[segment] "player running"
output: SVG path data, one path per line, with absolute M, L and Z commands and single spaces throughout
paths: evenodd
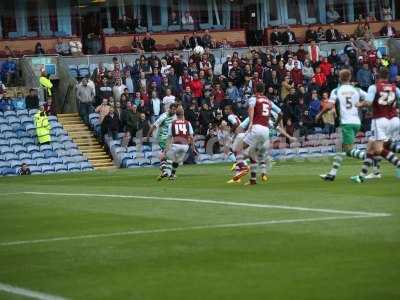
M 172 162 L 166 159 L 166 149 L 168 141 L 169 126 L 176 118 L 176 113 L 177 105 L 173 103 L 169 106 L 168 111 L 162 114 L 154 123 L 150 128 L 147 137 L 147 141 L 153 133 L 157 128 L 157 137 L 161 151 L 160 152 L 160 174 L 158 180 L 171 175 Z
M 170 141 L 170 145 L 166 153 L 167 158 L 172 161 L 172 170 L 169 179 L 174 181 L 176 178 L 176 171 L 180 164 L 184 162 L 187 153 L 191 144 L 193 147 L 193 138 L 194 132 L 191 123 L 184 118 L 184 111 L 182 106 L 178 106 L 176 110 L 176 119 L 169 126 L 168 132 L 168 136 Z
M 239 170 L 238 174 L 233 177 L 233 180 L 236 181 L 250 172 L 249 169 L 244 163 L 244 158 L 249 158 L 251 163 L 250 168 L 251 177 L 247 185 L 255 185 L 257 180 L 257 165 L 254 156 L 258 148 L 266 147 L 262 149 L 269 149 L 269 120 L 272 106 L 272 102 L 267 97 L 263 95 L 264 91 L 264 85 L 260 83 L 255 86 L 255 95 L 249 99 L 249 107 L 248 111 L 249 119 L 249 124 L 247 132 L 243 139 L 243 149 L 237 158 Z
M 358 183 L 362 183 L 365 179 L 368 172 L 369 168 L 373 163 L 373 158 L 376 156 L 381 156 L 396 167 L 396 173 L 397 177 L 400 177 L 400 161 L 390 149 L 391 141 L 398 139 L 400 131 L 400 120 L 398 116 L 396 98 L 400 98 L 400 90 L 395 86 L 397 85 L 388 82 L 389 74 L 387 69 L 381 69 L 379 72 L 379 78 L 375 85 L 370 86 L 368 90 L 368 95 L 366 102 L 372 105 L 372 124 L 371 122 L 372 136 L 368 144 L 366 158 L 364 159 L 363 166 L 359 175 L 353 176 L 352 175 L 351 180 Z
M 359 153 L 352 152 L 354 140 L 361 127 L 361 121 L 359 115 L 358 108 L 362 106 L 360 103 L 360 99 L 366 99 L 367 93 L 351 85 L 351 71 L 347 69 L 343 69 L 339 73 L 340 86 L 332 91 L 329 100 L 330 105 L 324 110 L 328 110 L 335 106 L 338 102 L 339 109 L 342 144 L 342 152 L 336 154 L 333 161 L 332 167 L 329 173 L 320 175 L 321 178 L 326 181 L 334 181 L 338 171 L 341 166 L 344 156 L 355 157 L 353 156 Z

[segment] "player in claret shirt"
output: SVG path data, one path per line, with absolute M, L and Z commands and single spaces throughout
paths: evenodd
M 400 126 L 400 120 L 398 114 L 398 110 L 396 98 L 400 98 L 400 90 L 393 84 L 388 82 L 389 74 L 388 69 L 381 69 L 379 72 L 379 78 L 376 82 L 376 84 L 369 87 L 368 92 L 367 101 L 372 107 L 372 121 L 371 125 L 372 133 L 372 138 L 368 144 L 366 157 L 364 160 L 362 169 L 359 175 L 353 176 L 350 179 L 355 182 L 360 183 L 364 181 L 367 175 L 369 168 L 373 163 L 374 157 L 381 156 L 396 167 L 396 173 L 397 177 L 400 177 L 400 161 L 391 150 L 392 143 L 399 138 Z
M 172 170 L 169 179 L 172 180 L 176 179 L 176 171 L 180 164 L 184 162 L 187 153 L 190 145 L 193 145 L 193 136 L 194 132 L 191 123 L 184 118 L 184 111 L 182 106 L 178 106 L 176 111 L 176 115 L 177 119 L 172 122 L 169 126 L 168 133 L 170 144 L 167 151 L 167 158 L 172 161 Z

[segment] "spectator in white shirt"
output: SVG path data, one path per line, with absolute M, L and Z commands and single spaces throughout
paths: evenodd
M 134 92 L 134 83 L 132 78 L 131 75 L 130 71 L 126 71 L 125 74 L 125 82 L 126 88 L 127 88 L 130 95 L 132 95 Z
M 124 90 L 127 87 L 123 84 L 122 83 L 122 79 L 117 77 L 116 82 L 113 88 L 113 97 L 115 101 L 119 101 L 122 94 L 123 94 Z
M 166 90 L 166 95 L 163 99 L 162 102 L 164 107 L 164 111 L 168 111 L 169 107 L 172 103 L 175 103 L 175 99 L 176 99 L 174 95 L 172 95 L 171 90 L 172 89 L 168 88 Z
M 182 25 L 187 25 L 194 24 L 194 21 L 189 11 L 186 11 L 184 15 L 183 17 L 182 15 Z
M 294 63 L 293 58 L 289 57 L 288 60 L 288 61 L 285 66 L 286 70 L 290 72 L 291 71 L 294 69 Z
M 164 76 L 168 76 L 169 74 L 170 68 L 171 70 L 171 65 L 168 65 L 166 60 L 165 59 L 161 59 L 161 75 Z
M 161 114 L 162 109 L 161 104 L 161 100 L 158 98 L 157 93 L 158 92 L 154 91 L 153 90 L 150 102 L 150 109 L 151 119 L 151 123 L 154 123 L 158 118 Z

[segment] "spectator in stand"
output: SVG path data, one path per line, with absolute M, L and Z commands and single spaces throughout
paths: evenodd
M 301 61 L 303 64 L 306 58 L 307 53 L 304 48 L 304 45 L 302 44 L 300 44 L 298 49 L 296 53 L 296 55 L 299 61 Z
M 311 41 L 311 42 L 308 48 L 308 53 L 311 61 L 314 66 L 317 62 L 319 62 L 319 58 L 320 54 L 319 46 L 317 45 L 315 41 Z
M 383 16 L 383 20 L 389 21 L 392 20 L 392 11 L 390 6 L 388 2 L 387 1 L 384 5 L 383 10 L 382 8 Z
M 105 131 L 112 140 L 117 140 L 120 127 L 120 121 L 119 117 L 117 113 L 115 113 L 115 110 L 113 106 L 110 106 L 109 113 L 104 119 L 102 124 L 105 130 Z M 104 141 L 104 137 L 103 135 L 103 139 Z
M 322 96 L 321 103 L 321 109 L 317 116 L 316 117 L 316 121 L 322 121 L 323 127 L 323 133 L 326 134 L 330 134 L 334 132 L 335 132 L 335 124 L 336 112 L 335 107 L 331 107 L 329 100 L 329 93 L 325 92 L 324 92 Z
M 190 45 L 193 50 L 196 46 L 203 46 L 202 42 L 202 38 L 200 37 L 196 31 L 195 30 L 190 38 Z
M 389 72 L 389 81 L 396 84 L 397 78 L 400 74 L 400 70 L 399 66 L 396 62 L 396 58 L 395 57 L 391 57 L 390 61 Z
M 188 35 L 184 35 L 184 38 L 181 44 L 184 51 L 185 50 L 189 50 L 193 47 L 191 47 L 190 39 Z
M 25 98 L 26 108 L 27 109 L 29 110 L 34 109 L 38 109 L 39 107 L 39 99 L 37 93 L 38 92 L 34 89 L 30 89 L 29 91 L 29 95 Z
M 12 57 L 12 58 L 16 57 L 14 51 L 12 50 L 11 49 L 7 44 L 4 48 L 4 50 L 6 57 Z
M 16 80 L 16 70 L 17 68 L 16 61 L 13 60 L 12 57 L 8 57 L 8 59 L 2 64 L 1 69 L 1 81 L 5 83 L 5 85 L 9 85 Z
M 143 47 L 142 43 L 137 35 L 136 34 L 133 38 L 131 45 L 131 49 L 133 52 L 134 53 L 140 53 L 144 50 Z
M 350 63 L 353 68 L 356 66 L 357 62 L 357 55 L 358 49 L 356 45 L 353 37 L 350 38 L 350 43 L 345 46 L 344 49 L 344 53 L 348 56 Z
M 318 37 L 317 38 L 317 33 L 312 24 L 309 24 L 307 27 L 307 29 L 305 35 L 305 41 L 306 43 L 310 43 L 312 41 L 317 41 Z
M 326 41 L 326 36 L 325 32 L 322 27 L 318 27 L 317 34 L 317 40 L 318 42 L 322 42 Z
M 155 41 L 151 36 L 150 32 L 146 32 L 146 34 L 142 41 L 143 48 L 145 52 L 152 52 L 156 50 L 155 47 Z
M 321 70 L 322 73 L 327 77 L 329 77 L 331 74 L 331 70 L 333 67 L 331 63 L 329 62 L 327 57 L 321 57 L 321 61 L 322 61 L 319 66 Z
M 304 79 L 303 75 L 302 70 L 300 67 L 298 62 L 296 62 L 294 63 L 294 67 L 291 71 L 291 78 L 294 84 L 294 86 L 302 85 L 304 81 Z
M 212 92 L 217 107 L 222 107 L 222 103 L 224 102 L 225 98 L 225 94 L 222 88 L 221 89 L 221 84 L 217 83 L 216 83 L 214 88 Z
M 384 27 L 380 30 L 380 34 L 381 36 L 392 37 L 396 36 L 396 30 L 392 24 L 393 23 L 389 20 Z
M 199 101 L 202 98 L 203 94 L 203 88 L 204 86 L 202 82 L 199 78 L 197 73 L 193 73 L 193 78 L 189 85 L 191 89 L 193 97 Z
M 8 96 L 7 98 L 6 95 L 2 92 L 0 92 L 0 111 L 4 112 L 12 109 L 12 104 Z
M 367 41 L 372 40 L 374 39 L 374 35 L 371 30 L 370 27 L 369 23 L 365 23 L 363 27 L 364 29 L 364 34 L 362 38 L 366 40 Z
M 176 12 L 174 11 L 172 11 L 169 19 L 169 25 L 175 25 L 173 26 L 180 25 L 180 21 Z
M 114 86 L 112 90 L 113 90 L 113 96 L 114 100 L 119 102 L 120 100 L 120 98 L 124 91 L 126 87 L 123 83 L 122 85 L 122 79 L 120 78 L 116 78 L 116 81 Z
M 100 105 L 102 103 L 103 99 L 108 99 L 113 96 L 112 87 L 108 82 L 108 81 L 107 77 L 103 77 L 101 82 L 100 84 L 96 86 L 96 96 L 97 94 L 96 101 L 96 105 Z
M 326 13 L 327 24 L 328 23 L 332 23 L 339 22 L 341 18 L 341 17 L 338 12 L 334 9 L 333 5 L 329 5 L 328 10 Z
M 22 176 L 27 175 L 31 175 L 31 172 L 27 164 L 26 163 L 22 163 L 21 166 L 21 167 L 18 171 L 18 175 Z
M 41 71 L 41 75 L 39 79 L 39 82 L 42 88 L 44 89 L 45 93 L 45 100 L 48 96 L 52 96 L 52 91 L 53 85 L 45 69 L 42 69 Z
M 358 24 L 354 32 L 354 36 L 357 38 L 361 38 L 363 37 L 365 33 L 365 29 L 363 24 L 362 22 L 358 22 Z
M 226 49 L 232 48 L 232 47 L 229 43 L 227 39 L 225 39 L 227 38 L 223 39 L 221 45 L 220 43 L 219 48 Z
M 128 104 L 127 102 L 127 108 L 124 114 L 123 126 L 125 134 L 125 135 L 129 137 L 127 146 L 136 146 L 135 141 L 136 136 L 139 129 L 139 122 L 140 114 L 137 110 L 137 106 L 129 102 Z
M 17 97 L 13 99 L 12 104 L 12 109 L 15 110 L 21 110 L 26 109 L 26 105 L 25 98 L 23 96 L 22 92 L 18 91 L 20 92 L 17 92 Z
M 315 73 L 313 78 L 315 79 L 315 82 L 320 89 L 323 89 L 326 85 L 326 83 L 327 79 L 325 74 L 323 73 L 322 72 L 320 66 L 317 66 L 315 69 Z
M 56 109 L 55 105 L 51 96 L 49 96 L 46 100 L 44 104 L 43 103 L 44 110 L 46 114 L 46 115 L 50 116 L 50 115 L 54 116 L 58 113 L 56 113 Z
M 91 113 L 93 109 L 92 106 L 94 102 L 94 96 L 95 98 L 94 92 L 92 88 L 88 86 L 88 82 L 86 78 L 82 79 L 82 84 L 77 86 L 77 97 L 79 109 L 79 113 L 82 119 L 86 125 L 89 125 L 88 115 Z
M 282 38 L 281 34 L 278 30 L 278 27 L 274 25 L 273 30 L 270 35 L 270 40 L 272 45 L 281 45 L 282 43 Z
M 331 49 L 331 53 L 328 57 L 328 61 L 332 64 L 334 68 L 338 68 L 341 64 L 341 60 L 338 54 L 337 53 L 336 49 Z
M 184 14 L 184 16 L 182 16 L 182 20 L 181 21 L 182 25 L 193 25 L 194 23 L 193 17 L 191 15 L 189 11 L 186 11 Z
M 339 31 L 335 28 L 333 23 L 331 23 L 328 30 L 326 30 L 326 40 L 329 42 L 335 42 L 340 41 L 341 38 L 340 35 Z
M 364 62 L 362 68 L 359 69 L 356 76 L 356 79 L 358 83 L 359 87 L 365 91 L 367 91 L 370 85 L 372 85 L 374 82 L 374 77 L 370 69 L 369 70 L 369 66 L 368 62 Z
M 176 102 L 176 98 L 172 93 L 170 88 L 167 88 L 164 96 L 162 102 L 164 111 L 168 111 L 170 105 Z
M 211 48 L 211 42 L 212 38 L 208 29 L 206 29 L 202 37 L 202 46 L 206 48 Z
M 104 98 L 99 106 L 96 107 L 95 112 L 99 114 L 99 122 L 102 123 L 105 117 L 106 116 L 108 115 L 110 111 L 110 107 L 108 103 L 108 99 L 106 98 Z
M 37 42 L 35 46 L 34 53 L 37 55 L 44 55 L 45 53 L 45 51 L 42 46 L 40 42 Z
M 314 70 L 309 60 L 307 60 L 304 62 L 304 66 L 302 70 L 303 76 L 305 83 L 305 84 L 307 87 L 314 75 Z
M 292 31 L 291 30 L 290 26 L 287 26 L 286 30 L 283 34 L 282 32 L 282 44 L 287 45 L 292 44 L 296 44 L 297 42 L 296 37 L 294 32 Z
M 320 111 L 321 106 L 320 104 L 320 100 L 318 96 L 318 92 L 316 90 L 312 90 L 311 95 L 311 100 L 309 104 L 309 114 L 310 118 L 314 121 L 319 113 Z
M 151 122 L 154 123 L 163 112 L 163 106 L 161 101 L 157 94 L 157 92 L 153 91 L 151 95 L 150 104 L 150 108 Z
M 57 38 L 57 43 L 55 45 L 55 49 L 56 53 L 63 56 L 70 55 L 70 47 L 68 43 L 63 42 L 62 38 L 58 37 L 60 38 Z
M 118 19 L 116 28 L 118 32 L 127 33 L 132 32 L 132 20 L 130 19 L 125 15 L 124 15 Z
M 281 84 L 281 98 L 282 100 L 286 98 L 290 91 L 290 89 L 294 87 L 293 82 L 290 78 L 289 76 L 285 76 L 284 79 Z

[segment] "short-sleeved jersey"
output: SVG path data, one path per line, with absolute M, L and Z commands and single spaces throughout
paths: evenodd
M 158 130 L 157 136 L 160 141 L 165 140 L 168 138 L 168 133 L 170 124 L 175 120 L 176 120 L 176 115 L 169 115 L 168 112 L 165 112 L 155 121 L 154 126 L 159 129 Z
M 241 120 L 236 115 L 232 113 L 233 114 L 228 115 L 227 119 L 229 127 L 233 133 L 240 124 L 241 124 Z
M 367 93 L 360 89 L 354 87 L 348 84 L 345 84 L 340 86 L 332 91 L 330 97 L 329 102 L 335 104 L 336 102 L 339 104 L 339 108 L 340 118 L 341 124 L 361 124 L 360 117 L 359 118 L 358 108 L 355 106 L 360 102 L 360 98 L 365 99 L 367 98 Z
M 186 120 L 182 120 L 178 119 L 179 120 L 175 120 L 170 124 L 169 129 L 169 136 L 172 137 L 174 145 L 175 144 L 189 144 L 190 138 L 193 134 L 193 130 L 192 126 L 190 122 Z
M 269 120 L 271 112 L 272 107 L 272 103 L 267 97 L 263 96 L 258 96 L 254 97 L 249 98 L 249 106 L 254 108 L 253 124 L 256 125 L 261 125 L 267 127 L 269 126 Z
M 395 84 L 388 83 L 387 81 L 379 81 L 374 85 L 370 86 L 368 90 L 368 100 L 372 105 L 372 119 L 384 118 L 391 119 L 397 116 L 397 108 L 396 97 L 400 97 L 400 91 Z

